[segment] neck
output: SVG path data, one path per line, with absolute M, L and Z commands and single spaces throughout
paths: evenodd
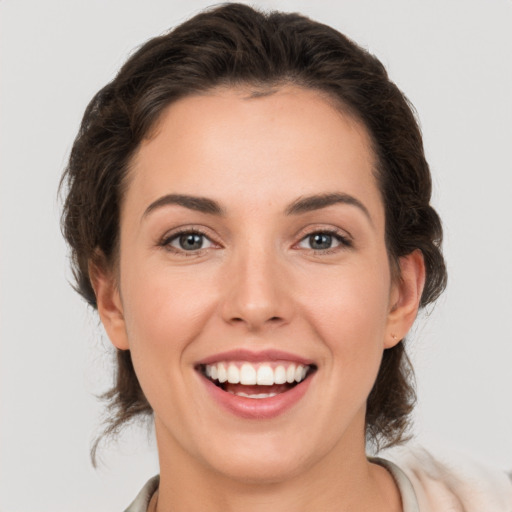
M 157 512 L 201 512 L 205 510 L 213 512 L 232 512 L 242 510 L 246 512 L 267 512 L 270 507 L 273 512 L 304 512 L 314 510 L 329 512 L 365 511 L 372 512 L 398 512 L 402 510 L 399 492 L 390 474 L 383 468 L 367 461 L 364 447 L 364 437 L 358 444 L 350 443 L 334 447 L 325 457 L 293 475 L 286 478 L 267 480 L 263 478 L 251 480 L 224 474 L 205 464 L 199 462 L 174 443 L 164 443 L 157 425 L 157 432 L 161 472 L 157 508 Z

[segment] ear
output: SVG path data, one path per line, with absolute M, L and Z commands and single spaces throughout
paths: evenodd
M 403 257 L 399 258 L 400 274 L 392 285 L 390 297 L 390 310 L 388 315 L 387 334 L 384 344 L 384 348 L 391 348 L 402 340 L 412 326 L 417 315 L 422 294 L 425 282 L 425 267 L 423 255 L 420 250 L 416 250 L 411 253 Z
M 113 271 L 106 263 L 103 257 L 99 257 L 96 262 L 89 262 L 89 274 L 92 286 L 96 295 L 97 307 L 101 321 L 110 340 L 115 347 L 121 350 L 128 350 L 129 346 L 128 341 L 121 298 L 116 278 Z

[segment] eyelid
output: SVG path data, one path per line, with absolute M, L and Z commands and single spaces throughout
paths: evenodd
M 170 252 L 178 255 L 189 256 L 195 256 L 213 248 L 219 248 L 220 245 L 209 232 L 210 231 L 202 227 L 186 225 L 178 227 L 166 232 L 158 241 L 157 245 Z M 195 234 L 200 235 L 206 239 L 211 243 L 211 247 L 202 247 L 199 249 L 187 251 L 171 245 L 171 242 L 177 239 L 184 234 Z
M 297 236 L 300 239 L 294 244 L 294 248 L 298 248 L 299 244 L 309 237 L 315 234 L 325 234 L 333 237 L 341 244 L 338 246 L 326 249 L 321 249 L 305 248 L 303 249 L 308 250 L 318 254 L 333 252 L 340 250 L 352 248 L 354 244 L 352 235 L 345 230 L 332 226 L 313 225 L 301 230 Z

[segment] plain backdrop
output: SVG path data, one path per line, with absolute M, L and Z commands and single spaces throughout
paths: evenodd
M 59 230 L 60 205 L 56 190 L 84 109 L 92 95 L 111 78 L 135 46 L 192 16 L 210 1 L 149 0 L 0 0 L 0 160 L 1 278 L 0 327 L 0 511 L 74 512 L 123 510 L 150 476 L 158 471 L 154 442 L 143 430 L 131 429 L 120 443 L 102 451 L 103 465 L 94 471 L 87 456 L 91 441 L 98 431 L 102 408 L 95 395 L 106 389 L 112 378 L 109 344 L 98 325 L 97 318 L 71 289 L 66 249 Z M 443 218 L 446 233 L 445 252 L 449 269 L 449 288 L 427 319 L 420 319 L 410 338 L 410 350 L 416 367 L 419 401 L 416 416 L 416 441 L 430 448 L 454 449 L 491 465 L 512 469 L 512 2 L 508 0 L 274 1 L 252 2 L 259 7 L 301 12 L 337 28 L 378 56 L 418 111 L 435 186 L 434 203 Z

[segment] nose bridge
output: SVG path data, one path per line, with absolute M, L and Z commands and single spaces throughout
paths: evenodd
M 234 252 L 228 273 L 229 283 L 225 297 L 223 314 L 226 321 L 233 323 L 244 323 L 249 329 L 254 330 L 266 325 L 286 322 L 290 315 L 289 301 L 283 286 L 283 276 L 279 275 L 282 270 L 278 252 L 273 244 L 259 242 L 254 239 L 242 245 Z

